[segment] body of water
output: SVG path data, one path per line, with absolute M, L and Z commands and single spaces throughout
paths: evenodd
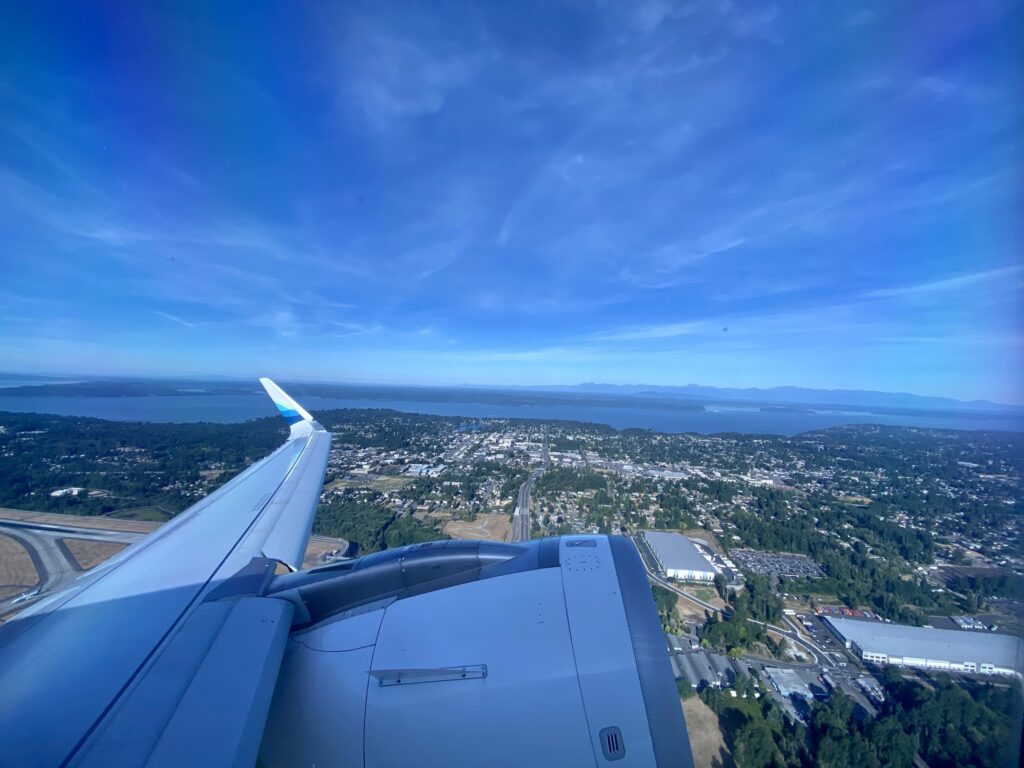
M 973 430 L 979 429 L 1021 431 L 1024 425 L 1011 417 L 980 418 L 968 415 L 912 414 L 886 415 L 841 410 L 785 411 L 762 410 L 757 406 L 745 407 L 741 404 L 709 405 L 705 411 L 676 410 L 654 407 L 577 405 L 569 403 L 541 404 L 450 402 L 299 397 L 300 402 L 311 412 L 342 408 L 378 408 L 417 413 L 474 418 L 516 418 L 570 420 L 605 424 L 617 428 L 643 428 L 666 432 L 693 432 L 700 433 L 735 432 L 789 435 L 847 424 L 865 423 L 930 428 Z M 0 396 L 0 411 L 45 413 L 102 418 L 110 420 L 162 422 L 212 422 L 229 423 L 276 415 L 276 411 L 266 395 L 170 395 L 135 397 Z

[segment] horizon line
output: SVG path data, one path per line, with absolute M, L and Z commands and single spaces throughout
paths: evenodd
M 894 391 L 857 388 L 813 387 L 796 384 L 744 387 L 740 386 L 700 384 L 695 382 L 683 384 L 629 383 L 620 384 L 595 381 L 566 383 L 512 384 L 508 383 L 494 384 L 462 382 L 458 383 L 431 383 L 419 381 L 392 381 L 345 379 L 323 379 L 312 377 L 278 375 L 282 381 L 303 384 L 323 384 L 347 386 L 414 387 L 429 389 L 485 389 L 489 390 L 542 389 L 547 387 L 576 388 L 588 386 L 618 388 L 666 388 L 679 389 L 696 388 L 769 393 L 780 390 L 803 390 L 809 392 L 864 394 L 944 400 L 966 405 L 990 405 L 1009 408 L 1024 408 L 1024 402 L 1006 402 L 982 398 L 964 399 L 946 395 L 934 395 L 903 391 Z M 231 374 L 94 374 L 15 371 L 0 371 L 0 377 L 33 377 L 57 379 L 54 383 L 78 383 L 83 381 L 124 380 L 255 381 L 265 374 L 253 375 Z M 1 391 L 10 387 L 0 387 Z

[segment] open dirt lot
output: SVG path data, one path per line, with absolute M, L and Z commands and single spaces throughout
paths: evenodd
M 716 714 L 698 697 L 694 696 L 682 702 L 682 706 L 696 768 L 721 768 L 725 766 L 732 766 L 733 762 L 724 743 Z
M 477 515 L 475 521 L 451 521 L 444 525 L 444 533 L 456 539 L 507 541 L 510 530 L 510 523 L 508 515 L 500 514 L 481 513 Z
M 332 481 L 324 486 L 327 491 L 352 487 L 366 487 L 380 491 L 397 490 L 410 483 L 411 479 L 407 476 L 387 475 L 354 475 Z
M 38 575 L 27 550 L 17 541 L 0 533 L 0 599 L 9 598 L 20 594 L 36 586 L 39 580 Z
M 680 596 L 676 602 L 676 613 L 679 618 L 685 621 L 695 621 L 701 623 L 705 620 L 705 609 L 695 603 Z
M 71 554 L 82 570 L 88 570 L 95 567 L 119 552 L 128 545 L 116 542 L 108 542 L 69 538 L 63 538 L 62 542 Z
M 316 536 L 312 536 L 308 542 L 302 565 L 303 569 L 314 567 L 323 564 L 319 557 L 327 552 L 339 550 L 344 551 L 348 546 L 347 540 Z

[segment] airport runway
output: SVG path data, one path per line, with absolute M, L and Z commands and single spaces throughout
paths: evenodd
M 28 592 L 0 601 L 0 616 L 26 607 L 35 599 L 62 588 L 79 577 L 83 572 L 68 549 L 60 541 L 66 538 L 108 542 L 129 545 L 144 537 L 144 533 L 69 525 L 59 525 L 20 520 L 0 519 L 0 533 L 15 540 L 24 546 L 30 557 L 39 577 L 39 584 Z

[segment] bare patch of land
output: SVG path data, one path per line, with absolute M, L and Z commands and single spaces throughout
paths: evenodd
M 0 534 L 0 600 L 13 597 L 31 589 L 39 583 L 39 577 L 28 552 L 21 543 L 8 536 Z
M 479 513 L 473 521 L 452 520 L 444 525 L 444 533 L 456 539 L 507 541 L 509 536 L 510 528 L 510 520 L 506 514 Z
M 716 589 L 704 586 L 684 586 L 683 590 L 689 594 L 704 602 L 708 603 L 720 609 L 725 607 L 726 603 L 720 598 Z
M 349 542 L 343 539 L 339 539 L 319 536 L 311 536 L 308 542 L 302 565 L 303 569 L 314 567 L 323 564 L 321 556 L 329 552 L 343 552 L 348 548 Z
M 71 538 L 63 538 L 61 540 L 76 562 L 81 570 L 90 570 L 124 549 L 128 545 L 117 542 L 97 541 Z
M 717 716 L 699 697 L 694 696 L 682 702 L 687 731 L 696 768 L 720 768 L 726 766 L 732 766 L 733 762 L 724 742 Z
M 702 624 L 705 619 L 705 609 L 681 596 L 676 600 L 676 613 L 679 618 L 685 621 L 694 621 Z
M 339 489 L 358 487 L 365 487 L 380 491 L 398 490 L 412 481 L 407 476 L 387 475 L 352 475 L 347 477 L 331 481 L 325 485 L 325 490 L 329 491 Z
M 842 503 L 848 504 L 854 506 L 866 507 L 873 503 L 872 499 L 864 496 L 856 495 L 842 495 L 837 497 L 837 500 Z

